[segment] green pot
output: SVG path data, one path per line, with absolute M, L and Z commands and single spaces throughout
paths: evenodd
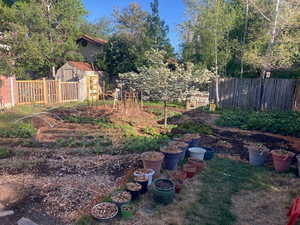
M 172 203 L 174 198 L 175 192 L 175 185 L 171 180 L 167 179 L 158 179 L 154 181 L 154 186 L 152 191 L 153 193 L 153 198 L 155 202 L 162 204 L 167 204 Z

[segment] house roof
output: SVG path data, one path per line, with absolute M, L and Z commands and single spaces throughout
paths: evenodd
M 84 71 L 93 71 L 93 69 L 91 65 L 89 63 L 81 62 L 72 61 L 68 61 L 68 63 L 72 65 L 78 69 Z
M 77 40 L 77 44 L 80 40 L 84 39 L 85 40 L 93 43 L 102 45 L 107 43 L 107 41 L 103 39 L 89 36 L 90 35 L 83 35 L 78 39 Z

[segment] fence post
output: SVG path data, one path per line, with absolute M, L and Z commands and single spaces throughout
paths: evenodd
M 47 82 L 46 78 L 43 78 L 43 86 L 44 100 L 44 104 L 46 104 L 47 106 L 48 102 L 48 89 Z
M 62 99 L 63 101 L 62 96 L 62 89 L 61 84 L 62 86 L 60 78 L 57 83 L 58 85 L 58 102 L 61 103 L 62 103 Z

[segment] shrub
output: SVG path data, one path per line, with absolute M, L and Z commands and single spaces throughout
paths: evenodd
M 289 135 L 293 136 L 300 137 L 300 112 L 271 112 L 237 111 L 224 111 L 216 122 L 217 125 L 222 126 L 234 127 L 242 129 L 251 130 L 257 130 L 274 133 L 276 134 Z

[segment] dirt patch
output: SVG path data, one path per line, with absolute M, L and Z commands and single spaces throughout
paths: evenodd
M 253 191 L 243 191 L 233 197 L 233 206 L 232 208 L 233 212 L 237 217 L 236 225 L 246 225 L 251 224 L 260 225 L 264 225 L 268 224 L 277 225 L 287 224 L 288 219 L 287 214 L 288 211 L 293 199 L 300 194 L 299 186 L 300 184 L 300 180 L 296 178 L 284 177 L 277 177 L 274 181 L 274 186 L 272 186 L 267 190 L 255 192 Z

